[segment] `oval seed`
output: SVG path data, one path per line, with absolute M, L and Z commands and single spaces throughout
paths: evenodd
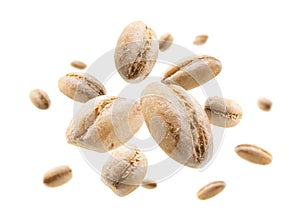
M 270 111 L 272 106 L 272 101 L 266 98 L 263 97 L 258 99 L 258 103 L 257 103 L 259 108 L 264 111 Z
M 226 185 L 225 182 L 221 181 L 216 181 L 208 184 L 201 188 L 197 193 L 197 197 L 201 200 L 206 200 L 213 197 L 218 194 L 224 189 Z
M 236 126 L 240 121 L 242 117 L 243 113 L 242 107 L 237 103 L 234 101 L 230 99 L 226 99 L 218 96 L 214 96 L 208 98 L 205 103 L 205 111 L 211 123 L 214 125 L 227 128 Z
M 39 109 L 40 109 L 44 110 L 49 108 L 51 103 L 50 99 L 47 93 L 44 91 L 40 89 L 33 89 L 29 94 L 30 99 L 33 104 Z
M 103 84 L 99 82 L 97 78 L 91 75 L 79 72 L 71 72 L 66 75 L 58 80 L 58 86 L 61 92 L 68 97 L 76 101 L 84 103 L 95 97 L 106 94 L 106 89 Z
M 126 26 L 122 32 L 118 40 L 114 55 L 115 65 L 119 73 L 124 80 L 130 83 L 135 83 L 140 82 L 146 78 L 150 73 L 156 62 L 157 56 L 158 58 L 159 45 L 154 31 L 141 21 L 135 21 Z
M 72 67 L 73 66 L 75 68 L 80 69 L 84 69 L 88 66 L 86 64 L 81 61 L 76 60 L 74 61 L 73 61 L 70 63 Z
M 199 35 L 197 36 L 196 36 L 194 41 L 193 44 L 196 45 L 201 45 L 205 44 L 208 38 L 208 35 Z
M 202 85 L 214 78 L 219 74 L 222 68 L 221 62 L 217 59 L 213 57 L 205 55 L 198 55 L 200 56 L 195 56 L 184 59 L 171 66 L 166 70 L 161 81 L 166 84 L 174 84 L 178 85 L 182 87 L 186 90 L 192 89 Z
M 261 165 L 266 165 L 271 163 L 272 161 L 272 154 L 258 146 L 249 144 L 241 144 L 235 147 L 235 152 L 242 158 L 250 162 Z
M 166 51 L 172 44 L 173 40 L 173 36 L 169 33 L 166 33 L 162 35 L 159 39 L 159 47 L 160 51 Z
M 157 187 L 157 183 L 155 181 L 151 180 L 143 180 L 142 184 L 140 185 L 143 187 L 147 189 L 153 189 Z
M 46 172 L 44 176 L 43 182 L 46 186 L 51 187 L 57 187 L 62 185 L 68 182 L 72 177 L 72 170 L 67 166 L 58 166 L 60 167 L 56 167 Z
M 117 149 L 113 150 L 110 156 L 106 161 L 102 168 L 101 174 L 101 178 L 102 182 L 106 185 L 117 195 L 121 197 L 128 195 L 140 186 L 146 174 L 148 165 L 147 159 L 144 154 L 137 149 L 132 149 L 122 146 Z
M 205 112 L 197 101 L 192 96 L 179 86 L 173 85 L 165 85 L 158 82 L 150 83 L 143 91 L 141 100 L 142 106 L 142 113 L 148 129 L 153 138 L 164 152 L 173 159 L 182 164 L 189 167 L 196 168 L 205 166 L 211 159 L 214 152 L 213 149 L 213 138 L 209 121 Z

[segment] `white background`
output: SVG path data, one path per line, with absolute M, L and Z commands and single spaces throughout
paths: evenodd
M 1 127 L 0 186 L 0 223 L 169 223 L 299 223 L 299 187 L 300 152 L 298 139 L 299 115 L 299 46 L 300 35 L 298 31 L 300 18 L 298 1 L 202 1 L 128 1 L 53 1 L 0 1 L 0 18 L 1 110 L 0 123 Z M 69 64 L 73 59 L 79 59 L 90 65 L 101 55 L 114 48 L 120 33 L 127 24 L 136 20 L 142 20 L 159 35 L 168 32 L 173 33 L 174 42 L 195 52 L 214 56 L 222 61 L 223 69 L 217 79 L 224 96 L 240 103 L 244 110 L 244 118 L 238 126 L 227 130 L 220 152 L 211 166 L 202 172 L 187 167 L 173 177 L 159 184 L 156 190 L 138 189 L 129 196 L 122 198 L 116 196 L 100 181 L 100 177 L 84 160 L 76 147 L 67 144 L 65 140 L 65 130 L 73 114 L 73 102 L 58 91 L 57 80 L 68 72 L 75 71 Z M 261 166 L 249 163 L 239 158 L 232 149 L 240 143 L 254 143 L 273 153 L 273 163 L 267 166 Z M 74 178 L 62 187 L 51 189 L 44 186 L 42 181 L 45 171 L 60 164 L 68 164 L 73 170 Z M 204 184 L 217 180 L 223 180 L 228 184 L 223 192 L 210 200 L 204 201 L 197 200 L 196 193 Z M 27 93 L 34 88 L 45 89 L 53 103 L 48 111 L 40 111 L 31 104 Z M 271 98 L 274 104 L 271 112 L 267 113 L 259 110 L 256 103 L 259 96 Z M 210 35 L 205 46 L 193 46 L 194 37 L 201 33 Z M 108 93 L 115 94 L 126 83 L 120 79 L 118 83 L 107 85 Z M 203 106 L 205 98 L 200 88 L 190 91 Z M 156 70 L 158 76 L 163 70 Z

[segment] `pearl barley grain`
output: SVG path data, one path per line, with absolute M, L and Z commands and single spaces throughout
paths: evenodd
M 126 26 L 122 32 L 118 40 L 114 55 L 115 65 L 121 77 L 127 82 L 132 83 L 136 83 L 140 82 L 146 78 L 150 73 L 155 65 L 158 54 L 159 48 L 159 44 L 154 31 L 141 21 L 135 21 Z
M 155 189 L 157 187 L 157 183 L 153 180 L 143 180 L 142 184 L 140 185 L 143 187 L 147 189 Z
M 237 154 L 239 156 L 245 160 L 246 160 L 253 163 L 261 165 L 266 165 L 271 163 L 272 161 L 272 156 L 269 152 L 258 146 L 251 144 L 241 144 L 235 147 L 235 151 Z
M 68 182 L 72 177 L 72 170 L 67 166 L 58 166 L 46 172 L 44 176 L 43 182 L 46 186 L 51 187 L 57 187 L 62 185 Z
M 173 41 L 173 37 L 170 33 L 166 33 L 162 35 L 159 39 L 159 47 L 160 51 L 165 51 L 172 45 Z
M 176 85 L 165 85 L 159 82 L 149 83 L 143 91 L 141 100 L 142 104 L 142 111 L 147 127 L 149 130 L 151 135 L 163 151 L 173 159 L 178 162 L 188 167 L 197 168 L 205 166 L 211 159 L 213 154 L 213 138 L 209 121 L 205 112 L 195 98 L 194 98 L 181 87 Z
M 72 67 L 73 66 L 75 68 L 80 69 L 84 69 L 88 66 L 86 64 L 81 61 L 76 60 L 74 61 L 73 61 L 70 63 Z
M 112 96 L 103 95 L 93 99 L 82 105 L 82 107 L 75 114 L 68 127 L 66 133 L 66 138 L 68 143 L 91 150 L 104 153 L 110 150 L 115 149 L 124 144 L 135 135 L 142 125 L 144 120 L 142 115 L 140 102 L 135 100 Z
M 243 112 L 242 108 L 238 103 L 233 100 L 224 98 L 217 96 L 212 96 L 207 99 L 205 103 L 205 111 L 211 123 L 212 124 L 220 127 L 224 127 L 227 128 L 236 126 L 240 121 L 242 118 Z
M 194 41 L 193 44 L 196 45 L 201 45 L 205 44 L 208 38 L 208 35 L 199 35 L 197 36 L 196 36 Z
M 117 149 L 113 150 L 110 156 L 103 165 L 101 173 L 101 178 L 102 182 L 106 185 L 117 195 L 121 197 L 125 196 L 129 194 L 139 187 L 143 180 L 146 174 L 148 165 L 147 159 L 144 154 L 135 148 L 131 149 L 124 146 L 122 146 Z
M 166 84 L 174 84 L 178 85 L 182 87 L 186 90 L 192 89 L 202 85 L 214 78 L 221 72 L 222 67 L 221 62 L 217 59 L 213 57 L 205 55 L 195 56 L 186 58 L 169 67 L 165 72 L 161 81 Z
M 259 98 L 257 104 L 260 109 L 264 111 L 270 111 L 272 107 L 272 101 L 264 97 L 260 97 L 262 98 Z
M 69 73 L 63 77 L 60 78 L 58 82 L 58 86 L 61 92 L 68 97 L 76 101 L 84 103 L 98 96 L 105 95 L 106 93 L 106 89 L 102 83 L 100 83 L 96 77 L 84 73 L 76 72 L 71 72 L 73 73 Z
M 33 104 L 39 109 L 44 110 L 49 108 L 51 103 L 50 99 L 47 93 L 44 91 L 40 89 L 33 89 L 29 94 L 30 99 Z
M 206 200 L 215 196 L 221 192 L 222 191 L 223 191 L 226 185 L 225 182 L 221 181 L 216 181 L 208 184 L 201 188 L 197 193 L 197 197 L 201 200 Z

